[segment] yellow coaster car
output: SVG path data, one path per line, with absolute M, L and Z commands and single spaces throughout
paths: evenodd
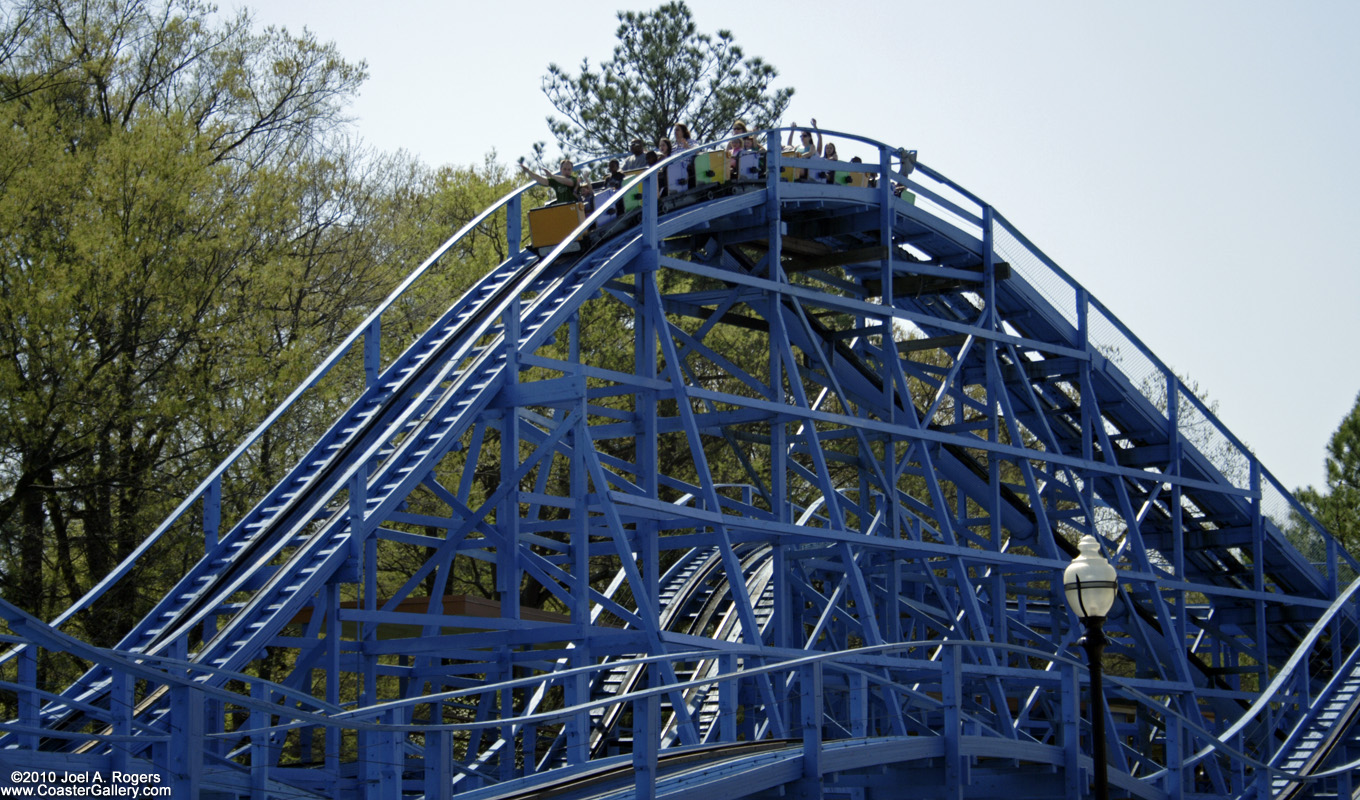
M 835 171 L 833 182 L 837 185 L 865 188 L 868 184 L 868 177 L 867 173 L 859 172 Z
M 529 210 L 528 215 L 532 246 L 536 249 L 555 246 L 567 238 L 585 219 L 585 206 L 581 203 L 557 203 Z
M 728 179 L 729 168 L 727 152 L 721 150 L 699 153 L 695 159 L 695 184 L 718 184 L 725 183 Z
M 786 164 L 781 165 L 780 174 L 781 180 L 787 181 L 791 181 L 803 179 L 806 175 L 806 170 L 795 166 L 789 166 Z M 801 154 L 791 149 L 786 149 L 781 154 L 781 159 L 786 162 L 792 159 L 804 158 L 807 154 Z

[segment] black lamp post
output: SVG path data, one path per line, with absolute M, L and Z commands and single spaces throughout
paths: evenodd
M 1103 632 L 1103 623 L 1113 603 L 1117 589 L 1116 571 L 1101 554 L 1097 540 L 1092 535 L 1084 535 L 1078 544 L 1080 553 L 1064 571 L 1064 588 L 1068 604 L 1086 626 L 1085 635 L 1079 642 L 1087 652 L 1090 675 L 1090 713 L 1093 732 L 1094 792 L 1096 800 L 1109 800 L 1102 669 L 1101 657 L 1107 641 Z

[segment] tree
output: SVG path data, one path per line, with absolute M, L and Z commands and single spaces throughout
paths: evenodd
M 341 138 L 344 108 L 364 78 L 364 66 L 343 60 L 332 45 L 279 30 L 253 31 L 247 14 L 224 18 L 198 0 L 171 0 L 155 5 L 134 0 L 12 0 L 0 4 L 0 258 L 0 592 L 39 616 L 49 616 L 110 571 L 315 362 L 402 274 L 385 263 L 380 199 L 390 186 L 385 172 Z M 80 622 L 88 639 L 103 645 L 115 641 L 202 549 L 188 524 Z M 283 440 L 232 480 L 262 482 L 291 463 L 299 443 Z M 328 420 L 333 411 L 315 407 L 299 413 Z M 223 500 L 229 505 L 237 493 L 227 485 Z
M 1327 475 L 1325 492 L 1311 486 L 1295 493 L 1297 497 L 1322 524 L 1353 554 L 1360 552 L 1360 395 L 1356 403 L 1329 440 L 1325 462 Z
M 698 33 L 689 8 L 684 2 L 672 2 L 649 12 L 619 12 L 618 41 L 611 58 L 592 71 L 588 59 L 582 61 L 580 74 L 573 76 L 551 63 L 543 80 L 543 91 L 564 119 L 548 117 L 548 124 L 562 151 L 573 155 L 602 156 L 626 151 L 631 138 L 638 137 L 650 142 L 669 134 L 674 124 L 684 122 L 699 141 L 717 137 L 728 130 L 735 119 L 743 119 L 752 130 L 775 125 L 789 104 L 793 88 L 772 88 L 778 71 L 758 57 L 746 58 L 728 30 L 719 30 L 715 36 Z

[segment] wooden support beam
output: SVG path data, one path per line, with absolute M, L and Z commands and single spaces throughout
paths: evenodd
M 802 255 L 788 249 L 788 242 L 796 241 L 791 237 L 784 237 L 784 254 L 789 257 L 783 265 L 786 272 L 803 272 L 844 266 L 877 263 L 888 257 L 888 248 L 884 246 L 876 246 L 851 250 Z
M 899 354 L 925 350 L 959 347 L 963 345 L 969 337 L 969 334 L 956 334 L 946 336 L 932 337 L 906 340 L 896 343 Z
M 895 278 L 893 284 L 893 295 L 911 297 L 934 294 L 940 294 L 970 288 L 980 288 L 980 283 L 983 277 L 981 265 L 976 267 L 952 267 L 953 272 L 976 273 L 976 279 L 970 278 L 924 275 L 900 275 Z M 1011 274 L 1009 264 L 1005 262 L 998 262 L 994 265 L 997 281 L 1008 280 Z M 866 292 L 871 295 L 881 295 L 882 280 L 870 279 L 863 282 Z

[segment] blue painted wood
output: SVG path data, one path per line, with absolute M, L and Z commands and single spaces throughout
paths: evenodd
M 961 798 L 1023 779 L 1036 796 L 1070 797 L 1091 763 L 1081 744 L 1073 622 L 1056 587 L 1077 536 L 1095 534 L 1122 573 L 1109 653 L 1137 677 L 1110 680 L 1111 777 L 1130 797 L 1237 796 L 1328 768 L 1306 732 L 1340 724 L 1346 660 L 1359 644 L 1347 582 L 1358 566 L 1120 322 L 990 206 L 926 165 L 903 166 L 899 148 L 835 131 L 839 146 L 864 148 L 867 164 L 809 161 L 808 170 L 879 175 L 877 188 L 780 180 L 779 132 L 768 133 L 763 167 L 732 183 L 658 187 L 681 153 L 630 182 L 641 209 L 608 222 L 603 208 L 547 253 L 518 249 L 522 191 L 498 202 L 515 255 L 474 286 L 385 366 L 377 343 L 386 301 L 285 404 L 297 402 L 363 337 L 366 386 L 284 480 L 218 537 L 211 515 L 226 467 L 213 473 L 183 507 L 202 501 L 208 553 L 114 651 L 95 652 L 0 605 L 30 666 L 38 647 L 70 653 L 97 665 L 63 695 L 36 692 L 32 666 L 0 688 L 26 700 L 0 740 L 5 756 L 28 764 L 153 765 L 199 787 L 339 796 L 395 796 L 403 782 L 431 796 L 495 797 L 525 786 L 555 787 L 639 760 L 616 779 L 645 795 L 720 783 L 710 799 L 807 788 L 817 775 L 872 796 L 914 779 Z M 273 648 L 276 684 L 250 679 L 254 699 L 230 691 Z M 193 763 L 169 731 L 217 756 Z M 1300 743 L 1272 750 L 1277 726 L 1300 732 Z M 500 593 L 490 604 L 463 595 L 478 581 Z M 404 292 L 459 240 L 458 236 L 413 272 Z M 248 726 L 226 718 L 234 697 L 249 712 Z M 742 740 L 773 749 L 738 753 Z

